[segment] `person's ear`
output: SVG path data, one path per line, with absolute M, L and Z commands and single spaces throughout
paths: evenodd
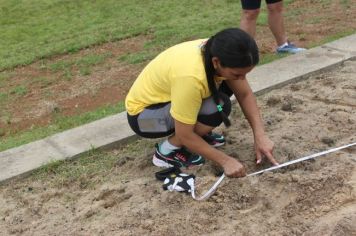
M 211 57 L 213 58 L 211 59 L 214 67 L 215 69 L 219 68 L 220 64 L 220 62 L 219 58 L 215 57 Z

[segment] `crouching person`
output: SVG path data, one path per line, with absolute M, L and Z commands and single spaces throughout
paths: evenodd
M 211 131 L 223 122 L 226 126 L 230 125 L 229 115 L 231 110 L 230 96 L 234 94 L 245 115 L 253 131 L 257 164 L 261 162 L 262 158 L 267 157 L 274 165 L 278 165 L 273 156 L 273 143 L 265 134 L 262 120 L 257 106 L 255 97 L 246 79 L 246 75 L 258 64 L 259 58 L 257 46 L 253 38 L 243 31 L 237 28 L 230 28 L 221 31 L 208 39 L 201 39 L 182 43 L 169 48 L 161 53 L 144 68 L 132 86 L 125 100 L 128 122 L 133 131 L 140 136 L 147 138 L 169 137 L 157 145 L 153 159 L 153 164 L 159 167 L 169 167 L 173 166 L 186 168 L 203 164 L 205 158 L 215 162 L 223 168 L 225 175 L 232 177 L 242 177 L 246 175 L 244 166 L 236 159 L 215 148 L 225 143 L 224 137 Z

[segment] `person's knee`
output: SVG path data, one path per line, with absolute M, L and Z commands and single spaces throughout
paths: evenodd
M 223 121 L 222 114 L 217 109 L 215 104 L 214 107 L 216 109 L 215 112 L 211 113 L 199 113 L 197 121 L 207 126 L 214 127 L 216 127 L 220 125 Z M 231 108 L 232 106 L 231 101 L 228 95 L 224 94 L 225 93 L 220 93 L 221 104 L 223 104 L 222 107 L 222 112 L 224 112 L 226 116 L 229 116 L 231 112 Z M 208 107 L 206 103 L 206 108 Z
M 243 10 L 242 13 L 242 18 L 247 21 L 256 21 L 260 11 L 259 9 L 256 9 L 252 10 Z
M 271 4 L 267 4 L 268 13 L 271 14 L 282 14 L 283 9 L 283 5 L 282 1 L 280 2 L 279 2 Z

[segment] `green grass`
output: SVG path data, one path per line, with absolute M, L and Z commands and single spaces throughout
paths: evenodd
M 106 53 L 104 54 L 91 54 L 83 56 L 79 58 L 71 59 L 66 59 L 54 62 L 55 63 L 48 64 L 47 65 L 45 61 L 41 66 L 41 69 L 48 69 L 52 72 L 57 73 L 55 72 L 59 72 L 62 74 L 62 78 L 63 78 L 70 81 L 71 80 L 73 75 L 72 71 L 78 68 L 80 76 L 81 75 L 86 76 L 91 74 L 91 67 L 102 63 L 109 57 L 113 56 L 112 55 L 111 53 Z
M 82 189 L 89 188 L 97 183 L 103 179 L 94 179 L 94 177 L 100 173 L 109 171 L 113 166 L 116 160 L 113 156 L 105 155 L 105 158 L 102 159 L 103 153 L 97 150 L 91 150 L 86 153 L 81 155 L 82 156 L 73 160 L 53 161 L 35 171 L 34 175 L 38 179 L 46 179 L 50 174 L 52 177 L 52 182 L 54 186 L 61 187 L 76 184 Z
M 114 172 L 118 172 L 118 168 L 123 161 L 128 160 L 140 159 L 143 155 L 147 155 L 146 151 L 142 148 L 143 146 L 152 147 L 155 141 L 146 139 L 139 139 L 121 147 L 117 153 L 114 153 L 97 150 L 92 149 L 76 158 L 75 159 L 59 161 L 53 161 L 48 164 L 43 166 L 35 171 L 32 175 L 35 179 L 40 181 L 45 180 L 47 181 L 48 187 L 63 187 L 75 185 L 82 189 L 90 189 L 100 183 L 102 183 L 113 177 L 109 175 Z M 121 170 L 119 174 L 121 179 L 125 179 L 127 174 Z
M 208 37 L 212 33 L 226 26 L 238 26 L 240 6 L 238 1 L 213 0 L 199 1 L 175 0 L 168 1 L 160 0 L 142 2 L 137 0 L 127 1 L 122 0 L 74 1 L 55 0 L 17 1 L 0 0 L 0 23 L 1 27 L 0 48 L 0 70 L 30 63 L 36 60 L 54 55 L 75 52 L 83 48 L 93 45 L 143 34 L 150 34 L 154 36 L 152 46 L 168 46 L 188 38 L 197 37 Z
M 267 11 L 263 10 L 265 11 L 261 11 L 257 19 L 257 23 L 256 21 L 257 26 L 260 25 L 267 25 L 268 23 L 268 16 Z
M 328 43 L 334 41 L 343 37 L 345 37 L 354 33 L 355 33 L 355 31 L 354 29 L 351 29 L 332 35 L 326 37 L 320 42 L 313 44 L 311 44 L 311 47 L 313 47 L 323 44 Z
M 351 0 L 341 0 L 341 2 L 342 6 L 346 9 L 352 5 L 350 4 L 353 4 Z
M 124 55 L 118 58 L 119 61 L 124 61 L 130 64 L 135 64 L 143 62 L 148 60 L 154 57 L 155 54 L 150 52 L 144 51 L 142 52 L 140 52 L 129 54 Z
M 11 124 L 11 120 L 12 116 L 10 113 L 6 112 L 0 111 L 0 116 L 1 114 L 0 119 L 1 121 L 6 124 Z M 2 142 L 0 139 L 0 143 Z
M 50 81 L 50 79 L 46 77 L 35 77 L 32 82 L 33 83 L 38 85 L 42 88 L 43 88 L 47 87 L 53 83 L 53 81 Z
M 19 96 L 23 96 L 27 94 L 28 90 L 27 90 L 26 86 L 22 85 L 18 85 L 20 86 L 16 86 L 12 91 L 11 89 L 10 94 L 14 94 Z
M 1 151 L 18 146 L 28 143 L 32 141 L 41 139 L 59 132 L 72 128 L 76 127 L 83 124 L 88 123 L 95 120 L 124 111 L 124 106 L 123 102 L 118 103 L 120 104 L 102 107 L 92 112 L 89 112 L 74 116 L 69 117 L 63 116 L 55 112 L 54 112 L 53 116 L 54 120 L 52 124 L 48 126 L 44 127 L 34 127 L 29 130 L 17 133 L 11 134 L 5 139 L 0 139 L 0 151 Z
M 271 53 L 273 54 L 268 54 L 262 55 L 260 60 L 259 65 L 261 65 L 269 63 L 275 60 L 283 58 L 289 55 L 287 54 L 281 54 Z
M 54 63 L 53 63 L 48 66 L 51 71 L 53 72 L 57 72 L 67 70 L 67 68 L 70 68 L 74 63 L 73 61 L 69 60 L 65 60 L 61 61 L 58 61 Z M 42 67 L 43 69 L 46 67 Z
M 159 50 L 188 39 L 208 37 L 219 30 L 228 27 L 237 27 L 239 23 L 241 7 L 239 1 L 223 0 L 212 0 L 198 1 L 176 0 L 167 1 L 163 0 L 147 1 L 143 2 L 136 0 L 129 1 L 125 0 L 73 1 L 58 0 L 14 1 L 0 0 L 0 23 L 1 27 L 0 48 L 0 71 L 19 65 L 29 64 L 37 60 L 55 55 L 75 52 L 86 47 L 103 43 L 146 34 L 153 36 L 151 41 L 147 42 L 144 52 L 125 55 L 117 59 L 133 63 L 139 63 L 151 59 Z M 71 62 L 63 62 L 63 64 L 53 65 L 54 70 L 62 69 L 64 77 L 70 80 L 72 75 L 66 66 L 72 66 Z M 264 2 L 258 20 L 258 25 L 267 25 L 267 13 Z M 83 75 L 90 75 L 90 68 L 82 67 L 79 72 Z M 351 4 L 351 0 L 342 0 L 341 4 L 346 7 Z M 289 12 L 287 16 L 299 14 L 297 8 Z M 330 4 L 330 0 L 317 0 L 323 4 Z M 294 0 L 284 0 L 285 6 Z
M 0 88 L 4 86 L 8 81 L 11 77 L 11 74 L 8 72 L 0 72 Z
M 4 102 L 8 99 L 8 94 L 4 92 L 0 92 L 0 104 Z
M 111 54 L 105 54 L 101 55 L 95 54 L 90 54 L 79 58 L 59 61 L 56 62 L 48 65 L 48 67 L 51 71 L 56 72 L 62 71 L 72 67 L 76 66 L 80 68 L 84 68 L 96 65 L 101 63 L 107 58 L 111 56 Z M 46 69 L 47 67 L 46 65 L 42 65 L 41 69 Z

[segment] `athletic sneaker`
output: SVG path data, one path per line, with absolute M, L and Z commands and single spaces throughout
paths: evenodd
M 225 139 L 223 135 L 220 135 L 216 133 L 212 132 L 211 132 L 206 135 L 202 137 L 207 143 L 214 147 L 218 147 L 224 145 L 225 143 Z
M 305 48 L 299 48 L 293 44 L 289 42 L 287 42 L 287 43 L 277 48 L 276 52 L 279 53 L 289 53 L 293 54 L 306 50 Z
M 162 154 L 159 149 L 159 145 L 157 143 L 156 145 L 156 150 L 152 161 L 155 166 L 168 168 L 170 167 L 187 168 L 195 166 L 199 166 L 205 163 L 205 159 L 199 155 L 191 153 L 186 149 L 184 147 L 173 151 L 170 153 L 166 155 Z

